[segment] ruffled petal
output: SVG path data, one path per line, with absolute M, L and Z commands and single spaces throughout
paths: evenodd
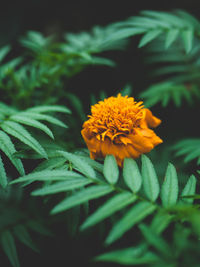
M 143 153 L 147 153 L 152 150 L 155 146 L 163 142 L 151 129 L 145 128 L 147 129 L 135 129 L 134 134 L 130 136 L 130 138 L 132 141 L 132 145 L 136 150 L 142 154 Z
M 153 115 L 151 111 L 149 109 L 145 108 L 144 111 L 145 109 L 145 121 L 146 121 L 148 126 L 154 128 L 158 126 L 161 122 L 161 120 Z

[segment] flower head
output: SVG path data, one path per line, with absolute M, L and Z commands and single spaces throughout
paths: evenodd
M 117 97 L 111 97 L 99 102 L 91 107 L 91 114 L 88 120 L 84 122 L 81 133 L 87 145 L 90 152 L 90 157 L 93 159 L 106 157 L 106 155 L 110 154 L 114 155 L 119 166 L 122 166 L 124 158 L 137 158 L 142 154 L 150 151 L 157 145 L 163 142 L 149 127 L 157 127 L 161 122 L 161 120 L 154 116 L 149 109 L 145 108 L 142 104 L 144 102 L 135 102 L 134 98 L 118 94 Z

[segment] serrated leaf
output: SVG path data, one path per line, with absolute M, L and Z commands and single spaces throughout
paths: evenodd
M 37 248 L 33 242 L 28 231 L 27 230 L 25 226 L 21 225 L 16 225 L 14 228 L 14 233 L 19 240 L 27 246 L 34 250 L 34 251 L 38 252 L 38 249 Z
M 184 41 L 184 46 L 186 53 L 189 53 L 191 51 L 193 43 L 194 32 L 193 29 L 186 29 L 188 30 L 184 30 L 182 33 L 183 43 Z
M 196 179 L 194 175 L 191 175 L 182 191 L 181 196 L 184 197 L 182 196 L 187 196 L 194 195 L 196 190 Z M 191 198 L 183 198 L 183 201 L 188 203 L 192 204 L 194 200 Z
M 117 183 L 119 176 L 119 171 L 115 157 L 112 155 L 107 155 L 104 161 L 103 173 L 106 179 L 110 184 L 114 184 Z
M 10 138 L 6 133 L 0 130 L 0 148 L 6 155 L 10 160 L 12 163 L 16 168 L 21 175 L 23 175 L 25 174 L 24 170 L 23 165 L 20 159 L 17 159 L 14 155 L 14 154 L 16 151 L 15 147 Z
M 68 197 L 55 206 L 51 212 L 51 214 L 55 214 L 66 210 L 78 205 L 82 204 L 92 199 L 98 198 L 100 197 L 108 194 L 114 190 L 111 186 L 107 185 L 93 185 L 95 186 L 91 186 L 78 192 L 73 194 L 72 196 Z
M 125 158 L 124 162 L 123 173 L 124 180 L 127 186 L 135 193 L 139 191 L 141 187 L 142 183 L 142 177 L 138 168 L 137 164 L 133 159 L 129 158 Z
M 141 39 L 139 44 L 138 47 L 140 48 L 144 46 L 153 40 L 160 35 L 163 31 L 158 29 L 156 29 L 154 30 L 148 31 Z
M 62 182 L 58 182 L 54 184 L 50 185 L 48 185 L 40 189 L 38 189 L 32 192 L 31 195 L 36 196 L 41 196 L 45 195 L 58 193 L 61 192 L 65 192 L 67 191 L 76 189 L 82 187 L 91 183 L 93 182 L 83 177 L 79 178 L 74 178 L 74 177 L 71 179 L 67 179 L 67 181 Z
M 177 38 L 179 33 L 179 30 L 177 29 L 170 29 L 167 34 L 166 36 L 165 45 L 165 49 L 168 49 L 173 43 Z
M 63 106 L 55 105 L 50 106 L 46 105 L 44 106 L 38 106 L 30 108 L 25 111 L 30 112 L 37 113 L 52 112 L 59 112 L 71 114 L 71 111 L 67 108 Z
M 6 230 L 4 230 L 1 234 L 1 244 L 5 253 L 8 257 L 13 267 L 20 267 L 20 266 L 17 253 L 14 239 L 10 231 Z
M 66 180 L 71 178 L 75 178 L 74 179 L 83 177 L 83 176 L 77 173 L 71 171 L 63 170 L 42 170 L 44 171 L 33 172 L 29 174 L 14 180 L 9 184 L 13 184 L 22 182 L 26 182 L 43 181 L 53 181 Z
M 88 177 L 95 179 L 96 177 L 96 175 L 94 169 L 86 162 L 80 157 L 74 154 L 68 152 L 62 151 L 57 151 L 58 153 L 68 160 L 73 163 L 76 168 L 82 173 Z
M 164 207 L 168 207 L 173 205 L 176 204 L 178 197 L 178 180 L 176 170 L 174 166 L 170 163 L 169 162 L 165 176 L 165 178 L 161 188 L 161 197 L 162 203 Z
M 129 192 L 124 192 L 119 194 L 118 194 L 113 197 L 110 199 L 105 203 L 91 215 L 90 215 L 82 225 L 81 228 L 81 230 L 83 230 L 96 224 L 110 216 L 114 213 L 120 210 L 121 210 L 128 205 L 134 202 L 137 198 L 137 197 Z
M 158 180 L 154 167 L 152 163 L 148 157 L 144 155 L 142 155 L 142 177 L 144 189 L 144 191 L 146 195 L 149 200 L 154 201 L 156 200 L 159 194 L 160 189 Z
M 170 257 L 172 253 L 170 248 L 166 241 L 154 232 L 153 232 L 151 228 L 146 226 L 145 224 L 140 224 L 139 227 L 144 236 L 148 243 L 152 246 L 159 252 L 163 254 L 168 257 Z
M 45 151 L 35 138 L 33 138 L 30 134 L 23 126 L 18 123 L 11 121 L 6 121 L 2 123 L 1 126 L 4 131 L 18 139 L 22 142 L 29 146 L 34 150 L 45 158 L 49 158 L 48 157 Z
M 13 121 L 33 127 L 39 129 L 44 132 L 53 139 L 54 139 L 53 133 L 52 132 L 47 126 L 42 123 L 41 123 L 34 119 L 23 116 L 24 115 L 16 114 L 18 115 L 14 115 L 10 117 L 10 120 Z
M 4 166 L 0 155 L 0 184 L 3 188 L 7 188 L 6 187 L 8 183 L 7 180 L 7 178 Z
M 153 212 L 156 208 L 156 206 L 151 203 L 145 202 L 140 202 L 132 207 L 117 223 L 116 222 L 114 226 L 111 230 L 105 242 L 108 245 L 112 243 L 118 239 L 126 232 L 131 229 L 134 225 L 138 223 Z

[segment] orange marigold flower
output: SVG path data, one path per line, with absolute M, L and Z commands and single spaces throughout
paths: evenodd
M 81 133 L 85 141 L 90 152 L 91 159 L 102 158 L 109 154 L 114 155 L 119 166 L 122 166 L 124 158 L 137 158 L 142 154 L 150 151 L 157 145 L 163 142 L 149 127 L 157 127 L 161 122 L 161 120 L 154 116 L 149 109 L 146 108 L 142 105 L 143 101 L 135 102 L 134 98 L 118 94 L 117 97 L 111 97 L 99 102 L 91 107 L 91 114 L 88 120 L 84 122 Z

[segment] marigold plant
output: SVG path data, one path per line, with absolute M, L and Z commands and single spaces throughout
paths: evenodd
M 105 156 L 112 153 L 115 157 L 119 166 L 122 166 L 124 158 L 136 158 L 143 154 L 151 151 L 154 147 L 163 142 L 161 138 L 156 135 L 149 127 L 157 127 L 161 122 L 160 118 L 155 117 L 149 109 L 145 108 L 142 101 L 136 102 L 133 97 L 123 96 L 119 93 L 116 97 L 111 97 L 99 102 L 91 107 L 91 115 L 88 115 L 89 119 L 83 124 L 82 135 L 90 151 L 90 157 L 93 159 L 107 157 Z
M 145 10 L 122 21 L 113 21 L 114 17 L 120 18 L 120 12 L 116 14 L 116 6 L 123 7 L 121 2 L 114 1 L 112 9 L 95 0 L 95 13 L 84 1 L 80 1 L 79 8 L 80 12 L 76 13 L 77 5 L 70 6 L 70 1 L 66 1 L 67 9 L 59 5 L 63 13 L 57 12 L 58 19 L 52 17 L 55 5 L 44 5 L 50 20 L 42 16 L 42 33 L 37 20 L 37 31 L 21 28 L 23 36 L 15 38 L 20 28 L 13 12 L 0 17 L 3 21 L 0 32 L 0 267 L 25 267 L 46 266 L 50 267 L 73 266 L 100 267 L 113 266 L 174 267 L 199 267 L 200 235 L 200 195 L 199 188 L 200 168 L 200 140 L 197 116 L 199 111 L 200 89 L 200 19 L 182 10 L 162 11 Z M 148 109 L 154 106 L 166 121 L 162 126 L 159 136 L 153 131 L 162 122 Z M 63 32 L 64 28 L 60 20 L 64 20 L 68 31 L 86 27 L 86 16 L 91 25 L 91 30 L 78 33 Z M 99 13 L 101 18 L 111 21 L 110 25 L 92 25 L 92 18 Z M 40 14 L 35 4 L 35 12 L 30 8 L 34 1 L 29 1 L 29 8 L 33 14 Z M 126 3 L 127 14 L 136 13 L 138 8 L 131 10 Z M 91 114 L 86 117 L 88 104 L 91 108 Z M 112 88 L 124 87 L 119 93 Z M 92 17 L 84 15 L 85 9 L 92 15 Z M 4 38 L 1 34 L 2 30 L 6 33 Z M 91 89 L 95 83 L 95 91 Z M 18 10 L 26 11 L 22 7 Z M 12 31 L 11 20 L 14 26 Z M 27 23 L 27 27 L 33 24 Z M 136 89 L 132 90 L 134 84 Z

